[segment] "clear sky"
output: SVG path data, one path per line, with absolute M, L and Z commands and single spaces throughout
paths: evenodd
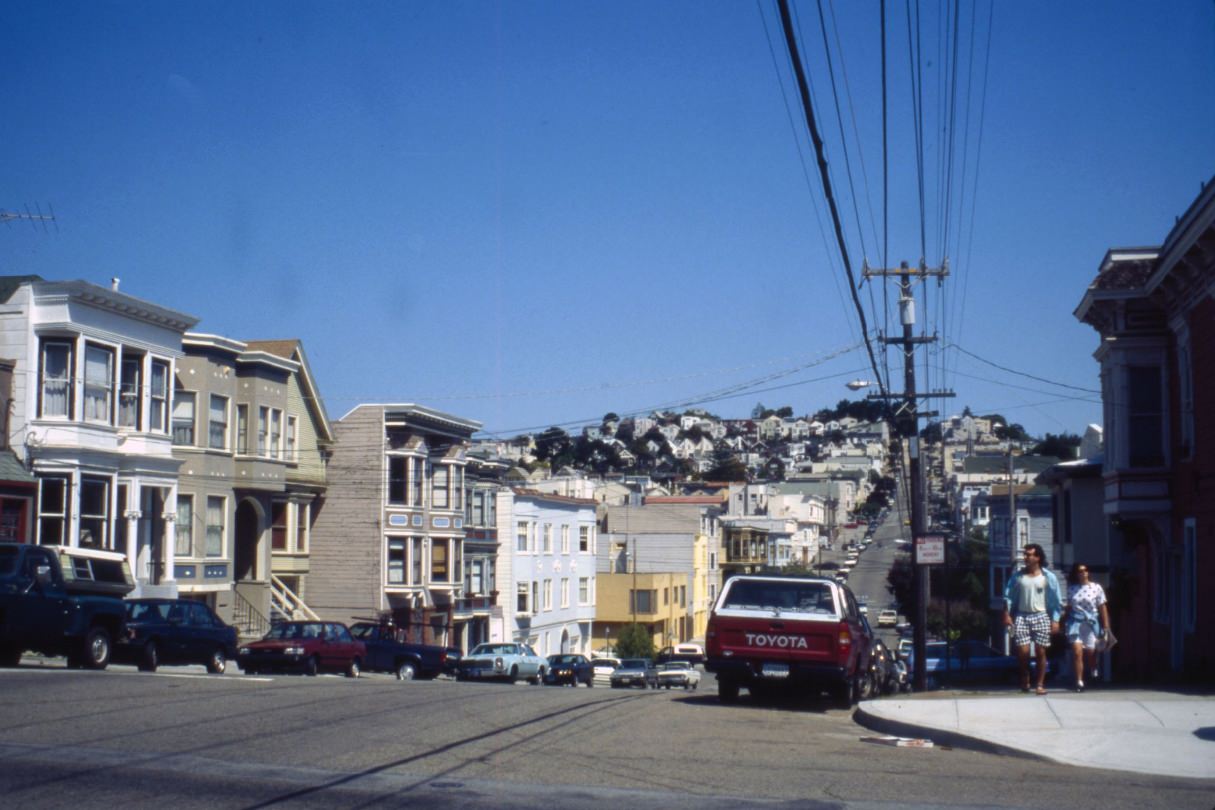
M 198 330 L 239 339 L 302 339 L 332 419 L 361 402 L 416 402 L 480 421 L 498 435 L 692 403 L 723 416 L 745 416 L 757 402 L 806 414 L 851 396 L 844 382 L 871 377 L 773 2 L 215 2 L 9 2 L 0 11 L 0 210 L 54 206 L 58 229 L 48 234 L 20 222 L 0 228 L 0 273 L 120 283 L 122 291 L 200 317 Z M 946 412 L 1002 413 L 1034 434 L 1076 432 L 1101 419 L 1097 390 L 1096 333 L 1072 315 L 1108 247 L 1158 245 L 1215 170 L 1215 3 L 1209 0 L 963 3 L 955 58 L 947 3 L 920 3 L 919 37 L 922 116 L 912 110 L 906 5 L 892 1 L 888 12 L 889 226 L 884 258 L 879 6 L 875 0 L 822 4 L 801 0 L 793 6 L 854 269 L 922 258 L 935 267 L 947 256 L 952 275 L 921 293 L 917 326 L 941 337 L 920 371 L 920 389 L 950 387 L 959 396 L 930 406 Z M 891 283 L 872 282 L 859 290 L 871 329 L 900 333 Z M 919 205 L 916 117 L 922 120 L 925 214 Z M 892 387 L 902 389 L 901 360 L 891 354 Z M 1076 387 L 1059 388 L 994 366 Z M 848 149 L 842 147 L 832 73 Z

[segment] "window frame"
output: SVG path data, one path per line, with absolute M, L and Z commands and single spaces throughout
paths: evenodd
M 183 558 L 197 558 L 196 551 L 193 546 L 193 533 L 192 528 L 194 495 L 178 493 L 176 506 L 175 535 L 175 556 Z M 183 551 L 183 536 L 185 540 Z M 183 505 L 185 508 L 183 517 Z
M 404 586 L 408 584 L 407 579 L 409 572 L 409 537 L 402 535 L 387 535 L 385 549 L 385 586 Z M 399 552 L 399 576 L 394 579 L 393 572 L 396 567 L 394 563 L 394 551 Z
M 159 433 L 168 433 L 168 421 L 171 414 L 170 381 L 172 377 L 172 370 L 170 362 L 157 358 L 152 358 L 150 363 L 149 384 L 149 408 L 148 431 Z M 158 382 L 158 370 L 163 372 Z
M 68 541 L 67 533 L 71 517 L 72 478 L 68 475 L 47 475 L 38 477 L 37 544 L 42 545 L 66 545 Z M 47 502 L 47 484 L 56 484 L 59 489 L 61 502 L 59 511 L 49 510 Z M 58 538 L 48 541 L 45 536 L 44 526 L 49 523 L 59 525 Z
M 207 495 L 206 532 L 203 549 L 203 559 L 218 559 L 226 557 L 227 539 L 227 498 L 222 496 Z M 218 540 L 218 549 L 213 551 L 213 540 Z M 213 515 L 218 515 L 219 523 L 212 523 Z M 219 509 L 213 509 L 217 504 Z
M 172 431 L 172 445 L 182 447 L 197 447 L 196 441 L 197 437 L 197 407 L 198 391 L 183 389 L 175 389 L 171 419 Z M 190 404 L 189 429 L 189 441 L 179 441 L 179 430 L 185 431 L 185 419 L 178 415 L 180 406 L 184 406 L 187 400 Z
M 230 397 L 218 394 L 210 393 L 208 401 L 208 449 L 224 451 L 228 450 L 230 421 L 229 416 Z M 221 421 L 216 420 L 216 407 L 217 401 L 221 406 L 218 412 Z
M 111 499 L 113 483 L 112 479 L 100 476 L 81 475 L 79 487 L 79 531 L 78 546 L 104 549 L 110 549 L 111 519 Z M 86 496 L 89 501 L 93 501 L 92 490 L 100 488 L 100 497 L 96 502 L 101 506 L 100 511 L 86 511 Z M 95 541 L 89 546 L 84 545 L 84 535 L 86 530 L 91 530 Z
M 119 379 L 118 384 L 119 394 L 117 423 L 119 427 L 141 430 L 143 413 L 142 388 L 144 356 L 125 352 L 119 362 Z M 128 376 L 128 369 L 133 369 L 133 381 Z M 128 417 L 133 406 L 133 422 Z
M 76 346 L 74 341 L 68 338 L 41 338 L 39 348 L 39 405 L 38 409 L 39 419 L 73 419 L 75 402 L 73 381 Z M 63 349 L 65 354 L 62 377 L 47 377 L 47 359 L 51 349 Z M 48 396 L 48 389 L 52 384 L 56 389 L 56 396 L 60 387 L 64 401 L 63 413 L 48 411 L 47 402 L 52 397 Z
M 84 362 L 82 380 L 83 421 L 87 423 L 113 425 L 115 421 L 115 385 L 117 353 L 115 347 L 87 340 L 84 349 Z M 94 353 L 102 355 L 105 360 L 104 379 L 99 383 L 90 375 Z M 99 416 L 90 414 L 93 403 L 98 401 L 103 403 L 104 414 Z M 97 395 L 96 391 L 102 391 L 101 396 Z
M 236 428 L 234 454 L 239 455 L 248 455 L 249 451 L 249 405 L 246 403 L 237 403 L 235 408 L 236 416 Z

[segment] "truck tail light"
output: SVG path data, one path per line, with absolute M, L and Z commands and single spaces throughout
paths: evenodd
M 847 648 L 851 646 L 852 642 L 851 633 L 846 623 L 839 626 L 838 641 L 838 646 L 841 648 Z

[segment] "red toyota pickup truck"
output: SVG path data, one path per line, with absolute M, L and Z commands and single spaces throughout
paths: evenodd
M 849 588 L 830 579 L 813 577 L 737 576 L 727 580 L 710 616 L 706 636 L 706 670 L 716 674 L 720 702 L 734 703 L 742 686 L 752 693 L 782 689 L 817 693 L 826 690 L 838 707 L 847 708 L 872 693 L 869 659 L 874 637 Z

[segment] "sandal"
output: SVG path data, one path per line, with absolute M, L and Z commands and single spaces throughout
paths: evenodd
M 1043 696 L 1048 694 L 1046 688 L 1042 686 L 1036 687 L 1036 695 Z

